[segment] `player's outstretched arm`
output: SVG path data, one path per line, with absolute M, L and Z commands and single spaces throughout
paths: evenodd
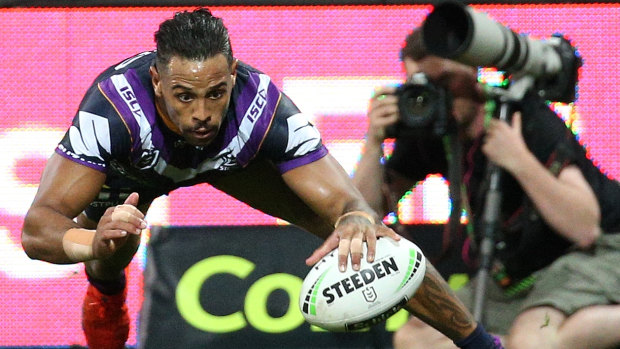
M 311 264 L 330 251 L 323 247 L 335 244 L 339 249 L 339 266 L 341 270 L 346 269 L 347 259 L 350 255 L 352 266 L 356 271 L 359 267 L 361 258 L 364 257 L 370 262 L 374 259 L 376 238 L 380 236 L 389 236 L 396 240 L 401 239 L 394 231 L 384 226 L 376 212 L 372 210 L 355 187 L 347 173 L 333 157 L 329 154 L 319 160 L 287 172 L 282 176 L 288 186 L 311 208 L 319 215 L 329 221 L 334 227 L 334 233 L 327 239 L 328 243 L 319 248 L 306 262 Z M 363 242 L 367 243 L 368 251 L 366 256 L 362 256 Z

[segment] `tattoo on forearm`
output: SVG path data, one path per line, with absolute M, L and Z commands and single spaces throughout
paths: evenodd
M 454 340 L 462 339 L 470 333 L 475 323 L 473 317 L 438 273 L 432 266 L 427 265 L 427 272 L 423 283 L 409 303 L 410 311 L 415 315 L 450 338 Z

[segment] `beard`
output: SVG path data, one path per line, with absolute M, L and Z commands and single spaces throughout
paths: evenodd
M 484 132 L 484 104 L 470 99 L 455 99 L 453 102 L 453 116 L 456 122 L 459 133 L 464 139 L 473 139 Z
M 472 123 L 478 113 L 480 103 L 469 99 L 458 98 L 453 101 L 453 106 L 452 113 L 459 128 L 463 128 L 466 127 Z

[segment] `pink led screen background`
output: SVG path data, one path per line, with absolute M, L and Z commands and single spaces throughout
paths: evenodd
M 80 304 L 85 285 L 81 266 L 55 266 L 28 260 L 19 247 L 19 236 L 23 217 L 33 197 L 45 161 L 69 124 L 83 93 L 98 72 L 130 55 L 153 48 L 153 35 L 158 23 L 180 8 L 83 8 L 79 9 L 0 9 L 0 170 L 0 325 L 0 346 L 84 344 L 79 323 Z M 304 106 L 314 107 L 315 122 L 322 132 L 325 143 L 347 170 L 353 171 L 366 126 L 364 101 L 370 94 L 360 97 L 355 87 L 370 85 L 376 81 L 393 81 L 402 78 L 398 52 L 405 34 L 427 14 L 431 6 L 406 6 L 236 7 L 214 7 L 212 12 L 222 17 L 229 28 L 236 56 L 268 73 L 276 83 L 294 98 L 298 95 Z M 579 87 L 576 125 L 582 142 L 588 146 L 591 155 L 611 177 L 618 178 L 620 171 L 618 114 L 620 110 L 620 79 L 617 74 L 620 50 L 620 5 L 556 5 L 481 5 L 475 7 L 516 31 L 543 38 L 559 32 L 568 36 L 584 58 Z M 275 219 L 248 208 L 204 185 L 180 190 L 161 200 L 149 215 L 151 224 L 189 225 L 225 225 L 280 224 Z M 141 303 L 141 275 L 144 264 L 143 247 L 130 269 L 129 305 L 134 320 Z M 133 326 L 129 344 L 136 344 L 135 326 Z M 412 222 L 427 222 L 426 218 L 417 217 Z M 349 103 L 356 98 L 363 103 Z

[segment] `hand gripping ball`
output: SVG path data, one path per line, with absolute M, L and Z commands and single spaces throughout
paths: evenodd
M 383 236 L 377 240 L 375 260 L 370 264 L 363 258 L 358 272 L 352 269 L 350 260 L 345 273 L 338 270 L 338 252 L 336 248 L 314 265 L 303 281 L 299 302 L 300 309 L 304 317 L 309 323 L 331 331 L 351 331 L 366 328 L 383 321 L 403 307 L 414 294 L 422 282 L 426 268 L 426 261 L 420 249 L 413 243 L 403 238 L 399 242 Z M 364 255 L 366 255 L 366 244 L 364 244 Z

